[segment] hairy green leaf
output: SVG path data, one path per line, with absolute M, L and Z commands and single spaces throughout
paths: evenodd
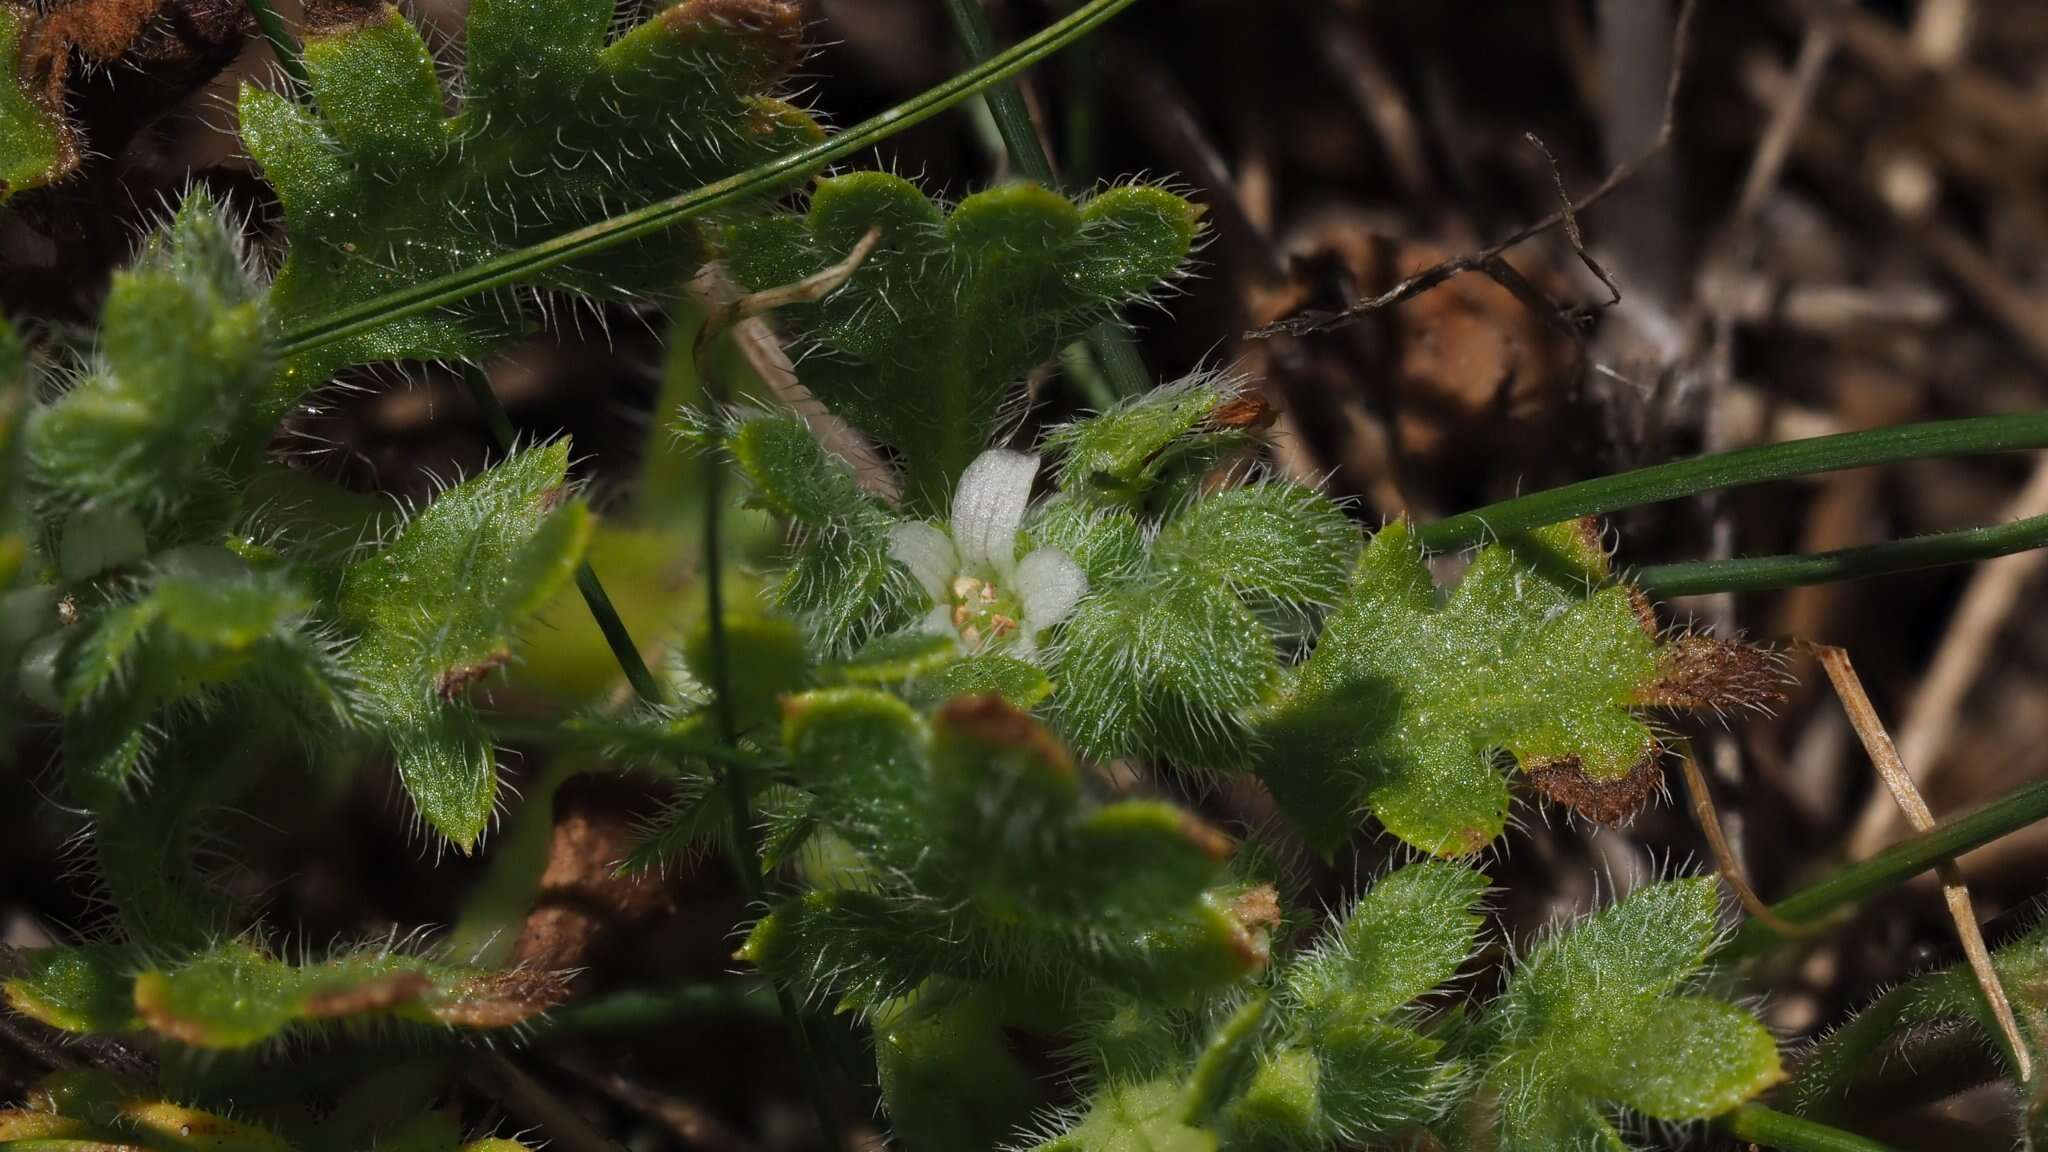
M 1191 1126 L 1184 1120 L 1185 1105 L 1179 1084 L 1164 1079 L 1135 1083 L 1115 1082 L 1102 1086 L 1091 1096 L 1084 1117 L 1067 1132 L 1033 1146 L 1032 1152 L 1217 1152 L 1222 1147 L 1214 1131 Z
M 1008 971 L 1050 972 L 1073 968 L 1170 998 L 1188 987 L 1169 976 L 1235 978 L 1260 962 L 1237 934 L 1194 932 L 1186 941 L 1223 955 L 1212 964 L 1147 965 L 1182 942 L 1174 932 L 1223 917 L 1201 903 L 1229 846 L 1221 837 L 1170 806 L 1136 800 L 1098 806 L 1086 803 L 1068 753 L 1029 716 L 991 697 L 959 698 L 942 707 L 929 725 L 899 699 L 864 689 L 833 689 L 796 698 L 787 711 L 783 740 L 798 785 L 816 798 L 810 816 L 843 840 L 864 863 L 865 890 L 815 892 L 780 906 L 755 930 L 747 956 L 772 974 L 820 984 L 856 1006 L 896 998 L 933 974 L 985 977 Z
M 1235 417 L 1253 412 L 1239 379 L 1219 373 L 1200 373 L 1124 401 L 1104 412 L 1052 429 L 1044 447 L 1060 459 L 1059 481 L 1062 491 L 1089 507 L 1137 505 L 1159 489 L 1207 468 L 1229 451 L 1248 443 L 1244 422 Z
M 330 628 L 316 619 L 312 596 L 284 570 L 255 570 L 224 547 L 197 544 L 158 555 L 145 592 L 135 600 L 109 608 L 77 627 L 61 661 L 65 726 L 64 759 L 67 784 L 78 804 L 102 813 L 119 799 L 142 769 L 165 709 L 179 706 L 207 706 L 219 700 L 224 689 L 248 691 L 315 732 L 349 724 L 356 713 L 357 686 Z
M 4 994 L 9 1008 L 54 1028 L 73 1033 L 118 1034 L 141 1028 L 132 997 L 134 962 L 123 950 L 107 945 L 89 945 L 75 948 L 45 948 L 22 953 L 23 972 L 5 981 Z
M 1495 1114 L 1477 1125 L 1492 1135 L 1485 1147 L 1509 1150 L 1624 1147 L 1602 1105 L 1626 1106 L 1658 1120 L 1679 1121 L 1715 1116 L 1753 1098 L 1782 1078 L 1776 1043 L 1746 1011 L 1688 990 L 1719 933 L 1718 891 L 1712 876 L 1653 884 L 1534 948 L 1491 1010 L 1487 1026 L 1495 1037 L 1478 1100 Z
M 190 193 L 167 228 L 151 237 L 137 265 L 116 275 L 101 317 L 97 354 L 70 389 L 32 416 L 27 438 L 33 481 L 45 516 L 54 520 L 83 509 L 136 516 L 165 544 L 225 532 L 233 515 L 231 499 L 258 461 L 278 410 L 266 396 L 273 376 L 270 328 L 265 304 L 245 266 L 239 236 L 203 189 Z M 173 530 L 180 515 L 197 520 L 182 534 Z
M 1923 974 L 1890 990 L 1825 1039 L 1800 1063 L 1796 1085 L 1799 1111 L 1828 1118 L 1841 1110 L 1841 1099 L 1860 1077 L 1892 1063 L 1911 1068 L 1922 1062 L 1924 1049 L 1954 1040 L 1958 1027 L 1998 1048 L 2015 1089 L 2019 1126 L 2026 1149 L 2048 1148 L 2048 1092 L 2042 1088 L 2042 1062 L 2048 1058 L 2048 920 L 2042 920 L 2018 939 L 1993 951 L 1992 964 L 2007 995 L 2022 1040 L 2033 1063 L 2033 1078 L 2022 1081 L 2000 1026 L 1970 966 L 1963 964 Z
M 291 245 L 271 300 L 286 327 L 500 256 L 675 192 L 716 181 L 820 136 L 810 119 L 771 95 L 800 57 L 798 10 L 778 0 L 686 0 L 614 38 L 612 5 L 596 0 L 480 0 L 469 9 L 463 92 L 456 115 L 448 117 L 433 58 L 417 30 L 393 7 L 308 33 L 303 54 L 318 112 L 252 85 L 242 87 L 240 111 L 244 142 L 280 195 Z M 508 295 L 407 318 L 324 347 L 291 364 L 285 383 L 295 396 L 344 364 L 388 359 L 475 357 L 520 328 L 520 304 Z M 614 298 L 671 287 L 698 245 L 688 229 L 609 253 L 602 261 L 553 268 L 526 283 L 532 290 Z
M 848 464 L 826 451 L 803 420 L 795 415 L 754 412 L 741 415 L 725 438 L 725 446 L 748 483 L 750 501 L 789 523 L 796 536 L 791 560 L 776 593 L 778 604 L 801 615 L 827 650 L 840 651 L 857 644 L 901 614 L 891 593 L 887 535 L 892 516 L 878 500 L 861 490 Z
M 592 530 L 586 506 L 562 499 L 570 446 L 561 441 L 519 452 L 442 494 L 402 525 L 381 548 L 347 566 L 336 602 L 342 623 L 359 636 L 346 661 L 364 686 L 365 717 L 392 741 L 401 778 L 425 819 L 464 852 L 472 847 L 488 823 L 497 787 L 493 750 L 467 697 L 470 687 L 510 661 L 518 631 L 572 576 Z
M 26 4 L 0 3 L 0 202 L 21 191 L 51 183 L 77 164 L 76 148 L 59 111 L 46 107 L 44 94 L 33 89 L 23 74 L 23 51 L 34 20 L 34 10 Z
M 870 229 L 881 229 L 880 243 L 844 286 L 818 303 L 789 306 L 780 312 L 818 351 L 805 360 L 804 384 L 836 411 L 901 454 L 909 502 L 926 510 L 942 507 L 967 464 L 984 449 L 1008 390 L 1070 339 L 1120 305 L 1146 296 L 1177 272 L 1195 236 L 1197 212 L 1187 201 L 1157 188 L 1136 185 L 1108 190 L 1078 206 L 1042 186 L 1017 184 L 977 193 L 946 212 L 902 178 L 866 171 L 818 182 L 806 217 L 743 221 L 726 234 L 732 272 L 741 283 L 756 290 L 796 282 L 842 261 Z
M 552 974 L 518 970 L 487 971 L 390 951 L 365 951 L 303 966 L 290 965 L 249 944 L 232 941 L 164 969 L 151 969 L 134 978 L 133 1004 L 148 1028 L 184 1044 L 213 1049 L 242 1048 L 278 1037 L 291 1028 L 330 1022 L 383 1019 L 483 1030 L 511 1027 L 526 1022 L 566 997 L 566 985 Z
M 991 989 L 966 990 L 943 984 L 923 989 L 896 1016 L 876 1026 L 876 1061 L 882 1096 L 896 1139 L 911 1149 L 997 1148 L 1028 1116 L 1039 1097 L 1030 1075 L 1010 1049 L 1004 1035 L 1001 997 Z
M 1525 769 L 1568 772 L 1592 786 L 1621 787 L 1654 764 L 1657 740 L 1637 710 L 1661 674 L 1657 642 L 1640 621 L 1626 587 L 1605 583 L 1605 558 L 1569 525 L 1481 551 L 1454 592 L 1441 605 L 1421 548 L 1406 523 L 1394 523 L 1372 538 L 1347 599 L 1333 614 L 1293 688 L 1263 725 L 1270 742 L 1259 769 L 1289 814 L 1318 847 L 1330 848 L 1347 832 L 1359 799 L 1395 836 L 1425 851 L 1449 856 L 1479 851 L 1501 833 L 1509 810 L 1509 786 L 1496 757 L 1505 752 Z

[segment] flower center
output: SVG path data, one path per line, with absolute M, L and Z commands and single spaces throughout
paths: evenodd
M 1008 641 L 1017 631 L 1020 611 L 1017 605 L 992 582 L 974 576 L 960 575 L 951 584 L 952 623 L 962 642 L 973 649 L 988 643 Z

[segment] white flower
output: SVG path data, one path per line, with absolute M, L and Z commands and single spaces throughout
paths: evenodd
M 978 456 L 963 473 L 955 493 L 949 530 L 928 522 L 902 522 L 891 527 L 889 556 L 905 566 L 929 595 L 934 606 L 923 625 L 928 631 L 953 634 L 965 652 L 1006 643 L 1022 658 L 1034 655 L 1042 632 L 1066 618 L 1088 589 L 1086 575 L 1065 551 L 1043 547 L 1018 558 L 1015 538 L 1026 510 L 1039 461 L 1038 456 L 994 448 Z

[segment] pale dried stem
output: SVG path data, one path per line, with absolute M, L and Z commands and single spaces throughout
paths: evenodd
M 1934 818 L 1899 755 L 1843 648 L 1816 645 L 1815 654 L 1827 674 L 1859 739 L 1897 804 L 1918 832 L 1934 827 Z M 1956 864 L 1951 860 L 1936 865 L 1947 904 L 1970 967 L 2013 1056 L 2015 1069 L 2021 1082 L 2032 1080 L 2031 1056 L 2021 1036 L 2011 1004 L 1994 967 L 1982 935 L 1966 885 Z
M 1977 567 L 1937 649 L 1928 672 L 1908 704 L 1898 742 L 1901 760 L 1913 770 L 1919 787 L 1931 786 L 1955 733 L 1964 700 L 1988 662 L 1998 635 L 2019 605 L 2023 594 L 2048 561 L 2048 552 L 2030 551 L 1992 560 Z M 1901 831 L 1898 808 L 1875 795 L 1864 808 L 1849 839 L 1848 856 L 1863 860 L 1889 844 Z M 2048 514 L 2048 456 L 2042 456 L 2023 492 L 2000 515 L 2008 520 Z
M 1775 914 L 1746 881 L 1740 864 L 1725 835 L 1706 781 L 1686 741 L 1677 748 L 1683 775 L 1698 823 L 1715 859 L 1722 878 L 1750 915 L 1782 935 L 1795 938 L 1810 931 L 1812 927 L 1794 924 Z
M 863 490 L 893 502 L 899 494 L 895 475 L 865 434 L 832 412 L 801 384 L 783 342 L 761 315 L 778 306 L 820 300 L 844 284 L 870 253 L 880 237 L 880 229 L 870 229 L 845 260 L 793 284 L 743 295 L 720 264 L 707 264 L 691 282 L 690 292 L 708 311 L 702 331 L 706 338 L 728 328 L 741 356 L 780 402 L 801 417 L 826 449 L 850 463 Z

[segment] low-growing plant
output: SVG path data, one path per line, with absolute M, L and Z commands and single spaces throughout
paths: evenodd
M 1678 713 L 1740 711 L 1773 698 L 1777 667 L 1761 649 L 1662 625 L 1648 593 L 1614 571 L 1593 514 L 1672 493 L 1659 472 L 1483 511 L 1491 530 L 1447 587 L 1432 564 L 1478 539 L 1403 521 L 1367 527 L 1328 494 L 1263 466 L 1264 400 L 1230 373 L 1198 373 L 1018 440 L 1027 378 L 1069 343 L 1170 290 L 1202 237 L 1202 213 L 1166 186 L 1121 182 L 1079 197 L 1021 182 L 942 203 L 893 174 L 814 175 L 828 160 L 1003 78 L 1129 2 L 1100 0 L 901 114 L 830 137 L 782 92 L 801 55 L 796 7 L 773 0 L 688 0 L 623 30 L 592 0 L 476 0 L 458 85 L 403 14 L 385 5 L 305 28 L 302 92 L 243 86 L 241 136 L 284 209 L 283 252 L 254 253 L 235 214 L 196 187 L 113 280 L 95 334 L 39 333 L 34 361 L 0 328 L 0 575 L 11 715 L 60 729 L 55 801 L 79 814 L 83 859 L 110 913 L 61 945 L 15 956 L 4 991 L 14 1014 L 60 1032 L 112 1040 L 127 1059 L 58 1073 L 0 1120 L 0 1139 L 66 1148 L 518 1147 L 467 1137 L 433 1067 L 461 1044 L 516 1043 L 576 991 L 568 974 L 456 955 L 421 936 L 372 937 L 307 957 L 223 876 L 217 817 L 279 763 L 328 774 L 388 759 L 432 845 L 478 853 L 504 800 L 498 746 L 533 739 L 584 750 L 671 792 L 620 867 L 638 872 L 717 847 L 756 902 L 736 958 L 775 988 L 800 1040 L 808 1017 L 848 1014 L 867 1036 L 887 1121 L 909 1149 L 1622 1149 L 1648 1124 L 1778 1115 L 1752 1104 L 1788 1076 L 1720 944 L 1731 923 L 1713 878 L 1673 872 L 1531 942 L 1490 930 L 1485 861 L 1523 805 L 1616 824 L 1658 798 Z M 702 466 L 705 560 L 695 618 L 650 670 L 588 561 L 602 519 L 574 481 L 568 440 L 502 444 L 492 465 L 394 513 L 306 494 L 321 484 L 269 451 L 291 409 L 349 365 L 484 358 L 553 310 L 623 300 L 711 319 L 673 342 L 678 374 L 703 369 L 705 396 L 661 417 Z M 545 725 L 516 724 L 487 701 L 572 584 L 586 597 L 638 698 L 573 700 Z M 1894 991 L 1796 1068 L 1800 1106 L 1819 1113 L 1895 1035 L 1982 1016 L 1969 975 L 1940 974 Z M 64 176 L 80 144 L 47 92 L 15 72 L 37 13 L 0 6 L 0 191 L 23 196 Z M 828 448 L 816 422 L 712 353 L 742 310 L 770 310 L 807 393 L 872 450 L 857 466 Z M 1284 841 L 1327 854 L 1374 828 L 1402 842 L 1405 858 L 1325 916 L 1305 906 Z M 1853 437 L 1835 455 L 1746 457 L 1683 488 L 1967 447 L 1935 436 L 1910 450 Z M 1221 827 L 1173 797 L 1228 782 L 1270 792 L 1285 830 Z M 748 566 L 720 521 L 727 473 L 780 533 L 781 550 Z M 2038 934 L 1998 958 L 2033 1044 L 2040 1017 Z M 709 267 L 740 297 L 707 302 L 682 287 Z M 2004 424 L 2002 448 L 2040 433 Z

